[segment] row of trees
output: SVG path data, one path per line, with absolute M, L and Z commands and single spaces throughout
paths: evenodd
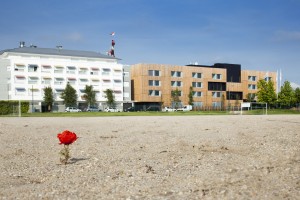
M 285 81 L 280 91 L 277 96 L 274 86 L 274 82 L 272 81 L 266 81 L 264 79 L 260 80 L 259 80 L 258 84 L 257 101 L 267 103 L 270 107 L 274 107 L 287 108 L 295 106 L 300 105 L 300 88 L 293 89 L 289 81 Z M 176 109 L 179 105 L 180 101 L 179 97 L 181 92 L 177 89 L 171 92 L 171 98 L 175 105 L 174 106 Z M 188 96 L 189 101 L 188 103 L 189 105 L 193 105 L 193 88 L 191 85 L 190 90 Z M 247 99 L 249 102 L 253 102 L 255 98 L 255 95 L 248 94 Z M 222 104 L 224 104 L 225 98 L 223 94 L 222 99 Z
M 300 88 L 293 89 L 289 81 L 285 81 L 281 88 L 281 89 L 277 96 L 274 86 L 274 82 L 270 81 L 260 80 L 258 83 L 258 87 L 257 98 L 258 102 L 262 102 L 266 103 L 271 107 L 289 108 L 300 104 Z
M 64 103 L 66 107 L 76 107 L 77 103 L 77 93 L 75 89 L 68 83 L 67 84 L 65 88 L 61 94 L 60 98 L 63 99 L 63 103 Z M 96 103 L 96 93 L 93 89 L 93 86 L 89 85 L 86 85 L 84 90 L 84 94 L 82 97 L 85 101 L 88 107 L 90 106 L 94 106 Z M 48 87 L 44 88 L 44 103 L 47 105 L 48 111 L 52 111 L 52 106 L 55 100 L 53 91 L 51 87 Z M 115 107 L 115 100 L 113 92 L 111 89 L 106 89 L 108 90 L 104 91 L 107 99 L 106 103 L 111 107 Z
M 258 84 L 257 101 L 267 103 L 271 107 L 277 106 L 283 108 L 295 106 L 300 104 L 300 88 L 293 89 L 289 81 L 285 81 L 280 91 L 277 96 L 275 89 L 273 81 L 267 81 L 263 80 L 259 80 Z M 66 107 L 71 107 L 77 105 L 77 94 L 75 90 L 68 82 L 60 97 L 62 98 L 64 103 Z M 96 103 L 96 93 L 93 89 L 93 86 L 85 85 L 84 95 L 82 97 L 86 102 L 87 106 L 94 106 Z M 52 106 L 54 102 L 54 95 L 53 91 L 51 87 L 46 87 L 44 90 L 44 103 L 48 106 L 48 111 L 52 111 Z M 105 91 L 106 102 L 109 107 L 115 107 L 115 101 L 113 92 L 110 88 Z M 171 92 L 171 96 L 172 100 L 175 104 L 175 108 L 179 106 L 180 100 L 179 98 L 181 91 L 177 89 Z M 193 106 L 193 88 L 191 85 L 188 96 L 189 101 L 188 104 Z M 248 96 L 249 101 L 253 101 L 254 96 Z
M 172 103 L 173 101 L 175 105 L 174 106 L 174 107 L 176 110 L 179 106 L 180 101 L 181 103 L 179 96 L 181 96 L 181 91 L 176 88 L 176 89 L 171 91 L 171 95 Z M 193 95 L 193 88 L 191 85 L 189 89 L 188 99 L 188 103 L 189 105 L 193 105 L 194 104 Z

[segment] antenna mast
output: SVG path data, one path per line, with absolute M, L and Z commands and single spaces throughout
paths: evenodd
M 111 44 L 111 47 L 108 53 L 110 56 L 115 57 L 114 49 L 115 43 L 114 39 L 112 39 Z M 112 38 L 114 37 L 115 33 L 116 32 L 112 32 L 110 35 L 112 36 Z

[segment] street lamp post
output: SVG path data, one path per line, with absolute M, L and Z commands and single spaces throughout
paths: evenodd
M 34 111 L 34 105 L 33 92 L 33 84 L 32 87 L 32 110 L 31 108 L 33 114 Z

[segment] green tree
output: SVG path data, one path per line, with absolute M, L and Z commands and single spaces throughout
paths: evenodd
M 179 106 L 180 101 L 179 96 L 181 95 L 181 91 L 176 88 L 176 90 L 172 90 L 171 92 L 171 96 L 172 102 L 174 104 L 174 108 L 176 109 L 180 107 Z
M 295 94 L 293 89 L 289 81 L 285 81 L 283 85 L 281 86 L 281 90 L 278 94 L 278 102 L 279 102 L 281 106 L 286 107 L 290 107 L 294 104 L 296 100 L 295 98 Z
M 67 84 L 64 90 L 61 94 L 61 98 L 63 99 L 63 103 L 64 103 L 66 107 L 76 106 L 77 104 L 77 93 L 75 89 L 68 83 Z
M 47 105 L 48 111 L 49 113 L 52 109 L 52 107 L 54 100 L 54 96 L 52 88 L 49 86 L 50 87 L 45 87 L 44 90 L 44 95 L 43 99 L 45 104 Z
M 248 102 L 254 102 L 256 95 L 255 93 L 249 93 L 246 95 L 247 101 Z
M 257 96 L 258 102 L 262 102 L 267 103 L 269 107 L 275 104 L 276 100 L 276 94 L 273 81 L 266 81 L 263 79 L 262 79 L 258 81 L 258 89 Z
M 88 86 L 90 85 L 86 85 L 84 91 L 85 95 L 84 93 L 83 97 L 88 105 L 88 106 L 92 106 L 95 105 L 96 101 L 96 93 L 93 89 L 93 86 L 92 85 Z
M 189 89 L 188 100 L 189 98 L 188 104 L 193 106 L 193 101 L 194 103 L 193 96 L 193 88 L 191 85 Z
M 104 92 L 106 96 L 105 96 L 107 100 L 106 102 L 109 107 L 115 107 L 115 99 L 114 95 L 113 90 L 109 89 L 106 89 Z
M 225 96 L 226 95 L 222 94 L 221 99 L 221 110 L 225 110 Z
M 300 105 L 300 88 L 296 88 L 295 91 L 295 103 L 299 105 L 300 107 L 299 103 Z

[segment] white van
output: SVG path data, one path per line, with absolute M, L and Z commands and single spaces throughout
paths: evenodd
M 174 108 L 169 107 L 165 107 L 161 110 L 164 112 L 173 112 L 177 110 Z
M 81 112 L 81 109 L 80 109 L 73 107 L 67 107 L 65 110 L 65 112 Z
M 178 108 L 177 111 L 192 111 L 192 105 L 186 105 L 181 108 Z

